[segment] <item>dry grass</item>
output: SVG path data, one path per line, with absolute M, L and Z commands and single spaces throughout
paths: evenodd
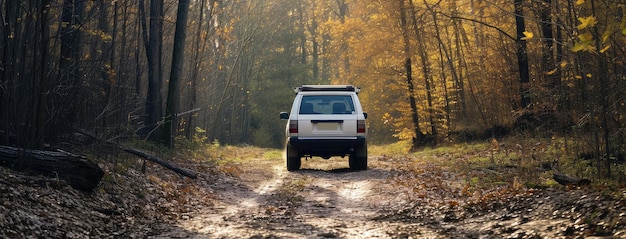
M 580 149 L 585 147 L 585 142 L 577 139 L 559 137 L 545 138 L 510 137 L 502 140 L 493 139 L 489 141 L 448 145 L 432 148 L 425 148 L 415 152 L 408 153 L 409 142 L 402 142 L 390 145 L 370 147 L 370 155 L 381 155 L 395 157 L 406 157 L 412 159 L 412 164 L 403 169 L 422 178 L 427 172 L 429 168 L 436 168 L 449 173 L 454 177 L 463 178 L 464 185 L 450 185 L 463 194 L 471 194 L 477 191 L 492 190 L 499 188 L 528 189 L 552 187 L 558 185 L 552 178 L 554 172 L 559 172 L 574 176 L 592 180 L 593 186 L 604 187 L 619 187 L 621 183 L 619 179 L 624 177 L 624 165 L 613 164 L 613 179 L 609 180 L 598 177 L 597 169 L 591 161 L 579 159 Z M 446 181 L 445 177 L 438 179 L 434 178 L 421 180 Z
M 493 139 L 489 141 L 448 145 L 432 148 L 425 148 L 416 152 L 409 152 L 410 142 L 404 141 L 386 145 L 369 145 L 368 151 L 370 156 L 379 156 L 395 158 L 410 158 L 415 165 L 406 167 L 410 168 L 429 167 L 437 167 L 464 179 L 465 184 L 463 188 L 467 190 L 474 188 L 489 188 L 507 186 L 513 187 L 540 188 L 551 187 L 558 184 L 552 179 L 552 173 L 556 171 L 577 177 L 588 178 L 597 184 L 610 185 L 614 186 L 619 184 L 618 180 L 600 180 L 597 175 L 597 168 L 587 160 L 581 160 L 578 156 L 586 144 L 578 139 L 557 137 L 546 138 L 510 137 L 502 140 Z M 241 173 L 239 166 L 243 161 L 263 158 L 279 161 L 283 160 L 283 149 L 267 149 L 250 146 L 226 146 L 214 144 L 209 144 L 200 149 L 190 151 L 191 157 L 198 161 L 208 161 L 215 164 L 222 172 L 236 176 Z M 624 175 L 624 165 L 614 165 L 614 174 Z M 419 174 L 423 172 L 413 172 Z

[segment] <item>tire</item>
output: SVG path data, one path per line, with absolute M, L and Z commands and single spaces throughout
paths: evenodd
M 368 169 L 367 148 L 367 144 L 364 144 L 363 146 L 357 149 L 356 150 L 354 154 L 350 155 L 349 160 L 349 166 L 351 170 L 355 171 L 366 170 Z
M 287 170 L 290 171 L 295 171 L 300 169 L 301 165 L 301 159 L 298 155 L 297 151 L 289 146 L 287 144 L 286 149 L 286 162 Z

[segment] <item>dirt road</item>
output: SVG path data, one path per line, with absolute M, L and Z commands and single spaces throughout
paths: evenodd
M 295 172 L 286 172 L 283 160 L 260 158 L 239 163 L 229 177 L 222 178 L 212 186 L 217 198 L 212 208 L 200 208 L 192 214 L 186 215 L 170 231 L 154 238 L 576 238 L 589 235 L 623 237 L 624 212 L 626 208 L 625 202 L 607 198 L 598 202 L 600 196 L 584 190 L 568 191 L 553 189 L 538 191 L 523 190 L 515 193 L 508 191 L 512 196 L 491 200 L 485 196 L 480 197 L 485 203 L 476 203 L 476 195 L 463 195 L 463 186 L 459 176 L 439 168 L 426 165 L 419 166 L 427 169 L 410 181 L 405 180 L 405 171 L 398 169 L 407 167 L 409 160 L 384 157 L 370 157 L 370 170 L 354 172 L 347 169 L 347 160 L 339 158 L 329 160 L 315 159 L 303 161 L 302 170 Z M 439 186 L 424 186 L 411 184 L 417 180 L 431 180 Z M 467 202 L 473 200 L 473 205 Z
M 354 172 L 348 169 L 347 160 L 339 158 L 327 160 L 317 158 L 303 161 L 302 170 L 295 172 L 287 172 L 282 160 L 255 159 L 238 166 L 241 170 L 233 177 L 224 182 L 219 183 L 219 199 L 215 207 L 200 211 L 188 219 L 181 221 L 178 229 L 160 237 L 229 238 L 393 238 L 397 227 L 411 225 L 406 223 L 397 223 L 373 220 L 380 211 L 395 205 L 406 203 L 400 189 L 388 184 L 397 173 L 389 163 L 370 157 L 370 170 Z

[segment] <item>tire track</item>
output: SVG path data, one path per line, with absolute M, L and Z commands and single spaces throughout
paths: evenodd
M 350 171 L 347 167 L 347 161 L 339 158 L 329 160 L 315 159 L 303 160 L 302 170 L 291 172 L 286 171 L 283 160 L 269 159 L 254 159 L 238 165 L 242 172 L 236 177 L 224 178 L 214 186 L 213 190 L 220 193 L 219 200 L 214 207 L 200 210 L 197 215 L 180 222 L 178 229 L 167 234 L 162 237 L 209 238 L 396 238 L 395 232 L 397 227 L 406 227 L 407 223 L 397 223 L 371 220 L 382 210 L 393 204 L 403 203 L 404 200 L 389 181 L 395 174 L 391 166 L 374 158 L 370 159 L 370 169 L 363 171 Z M 422 227 L 420 231 L 428 231 Z

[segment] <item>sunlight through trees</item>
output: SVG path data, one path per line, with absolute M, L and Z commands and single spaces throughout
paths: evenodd
M 362 87 L 362 101 L 370 116 L 369 127 L 373 142 L 386 143 L 398 140 L 412 140 L 414 148 L 464 140 L 482 140 L 512 132 L 535 135 L 576 134 L 587 140 L 588 149 L 598 162 L 598 170 L 611 175 L 611 159 L 625 153 L 626 71 L 625 63 L 626 29 L 625 4 L 620 1 L 592 0 L 497 0 L 493 1 L 415 0 L 371 1 L 341 0 L 249 0 L 193 0 L 189 2 L 188 20 L 177 27 L 178 0 L 120 0 L 108 2 L 71 0 L 25 1 L 0 0 L 0 11 L 5 22 L 0 28 L 0 143 L 35 148 L 40 148 L 72 140 L 73 128 L 89 128 L 105 138 L 150 139 L 158 144 L 171 140 L 191 139 L 198 133 L 208 140 L 229 144 L 252 144 L 265 147 L 282 147 L 285 127 L 277 117 L 278 112 L 289 107 L 293 87 L 303 84 L 353 84 Z M 179 88 L 174 98 L 162 101 L 176 80 Z M 174 40 L 180 27 L 185 27 L 188 34 Z M 173 122 L 172 132 L 162 130 Z M 180 56 L 180 65 L 171 63 Z

